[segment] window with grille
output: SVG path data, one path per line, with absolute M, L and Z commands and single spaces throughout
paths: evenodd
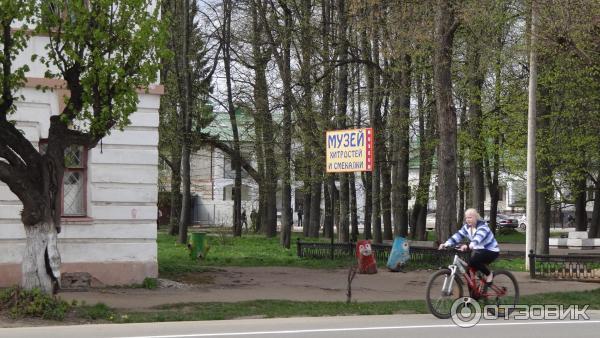
M 62 216 L 85 216 L 86 214 L 85 202 L 86 190 L 86 166 L 87 158 L 86 150 L 83 146 L 73 145 L 65 149 L 65 172 L 64 172 L 62 188 L 63 205 Z
M 84 146 L 76 145 L 71 145 L 65 149 L 64 163 L 65 167 L 62 183 L 61 195 L 62 199 L 62 217 L 82 217 L 86 216 L 87 172 L 87 150 Z M 47 146 L 47 141 L 43 139 L 40 143 L 40 153 L 45 153 Z

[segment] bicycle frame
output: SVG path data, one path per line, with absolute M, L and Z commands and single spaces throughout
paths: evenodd
M 452 264 L 448 266 L 451 272 L 450 276 L 445 278 L 444 283 L 442 289 L 443 294 L 450 295 L 452 291 L 453 282 L 456 275 L 463 276 L 466 272 L 465 268 L 469 265 L 464 261 L 457 255 L 455 254 L 454 259 Z
M 469 274 L 467 271 L 468 263 L 463 260 L 457 255 L 455 255 L 452 264 L 447 267 L 451 270 L 451 274 L 445 278 L 442 289 L 442 294 L 449 295 L 452 293 L 452 289 L 455 276 L 463 277 L 465 280 L 471 296 L 476 298 L 483 297 L 488 297 L 489 295 L 504 296 L 507 291 L 493 286 L 490 294 L 482 292 L 484 291 L 479 287 L 484 285 L 485 281 L 483 278 L 478 278 L 476 274 L 476 269 L 469 267 Z

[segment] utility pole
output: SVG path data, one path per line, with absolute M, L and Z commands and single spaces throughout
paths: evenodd
M 535 251 L 537 221 L 536 200 L 536 101 L 537 79 L 536 43 L 537 25 L 537 5 L 535 0 L 532 1 L 531 18 L 530 51 L 529 97 L 528 104 L 528 136 L 527 159 L 527 192 L 526 213 L 527 217 L 525 258 L 526 270 L 530 269 L 528 256 L 531 249 Z

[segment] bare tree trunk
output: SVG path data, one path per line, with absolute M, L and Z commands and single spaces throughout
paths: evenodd
M 548 241 L 549 239 L 549 229 L 552 221 L 551 206 L 554 194 L 553 181 L 553 172 L 548 160 L 544 157 L 544 153 L 548 149 L 540 149 L 546 145 L 538 143 L 536 153 L 536 185 L 537 189 L 536 194 L 536 205 L 537 207 L 535 227 L 535 254 L 549 254 L 549 248 Z M 552 132 L 549 125 L 548 116 L 551 110 L 548 100 L 539 100 L 537 106 L 537 129 L 538 135 L 548 134 Z M 539 98 L 549 97 L 550 93 L 547 87 L 541 83 L 538 87 Z M 543 60 L 538 60 L 540 66 L 544 66 Z M 541 74 L 544 70 L 543 68 L 539 68 Z
M 482 118 L 482 91 L 484 80 L 484 73 L 480 70 L 481 58 L 481 53 L 478 48 L 471 43 L 467 48 L 468 86 L 468 106 L 469 104 L 468 125 L 470 138 L 469 143 L 470 147 L 468 148 L 469 154 L 468 158 L 470 165 L 471 198 L 472 206 L 477 209 L 480 215 L 484 215 L 485 211 L 484 207 L 485 195 L 484 174 L 482 165 L 484 153 L 485 141 L 481 138 Z M 499 76 L 498 71 L 495 76 Z
M 391 181 L 391 168 L 386 158 L 382 164 L 381 171 L 382 188 L 381 191 L 381 203 L 383 223 L 383 240 L 392 240 L 393 238 L 392 220 L 391 199 L 392 184 Z M 385 150 L 384 154 L 388 152 Z
M 227 93 L 228 111 L 232 128 L 234 153 L 232 157 L 232 162 L 235 172 L 235 182 L 232 191 L 234 201 L 233 212 L 233 227 L 232 231 L 234 236 L 241 236 L 242 231 L 241 218 L 241 182 L 240 143 L 237 122 L 233 100 L 231 72 L 231 27 L 232 7 L 233 5 L 231 0 L 223 0 L 224 21 L 223 24 L 223 59 L 225 71 Z
M 261 231 L 262 230 L 267 237 L 272 237 L 276 236 L 277 224 L 276 195 L 277 179 L 275 164 L 273 125 L 271 113 L 269 109 L 268 92 L 268 87 L 266 75 L 266 71 L 267 65 L 270 59 L 270 53 L 264 50 L 263 31 L 265 26 L 260 24 L 260 13 L 266 11 L 266 4 L 261 0 L 253 0 L 251 4 L 252 6 L 252 23 L 253 27 L 252 42 L 255 81 L 254 90 L 254 98 L 255 114 L 260 117 L 262 135 L 259 135 L 262 140 L 265 164 L 265 170 L 262 182 L 264 186 L 265 200 L 265 212 Z
M 446 0 L 438 0 L 436 6 L 435 25 L 434 78 L 438 119 L 438 128 L 440 135 L 440 141 L 438 155 L 438 188 L 436 222 L 437 237 L 440 241 L 448 238 L 453 231 L 456 223 L 457 171 L 456 167 L 457 119 L 452 97 L 452 80 L 451 73 L 452 49 L 454 34 L 458 24 L 454 16 L 453 2 Z
M 393 147 L 392 146 L 393 169 L 392 204 L 394 223 L 394 234 L 406 237 L 408 234 L 408 202 L 410 195 L 408 180 L 409 176 L 409 153 L 410 113 L 411 79 L 411 57 L 406 54 L 402 56 L 398 66 L 401 68 L 395 73 L 395 81 L 399 88 L 397 92 L 394 96 L 394 105 L 391 118 Z
M 291 123 L 292 105 L 291 60 L 291 45 L 293 24 L 292 11 L 286 6 L 282 6 L 284 11 L 284 34 L 282 46 L 283 51 L 283 67 L 282 78 L 284 89 L 283 126 L 282 130 L 283 134 L 283 165 L 282 169 L 283 173 L 282 182 L 282 221 L 281 242 L 282 246 L 289 249 L 291 245 L 291 238 L 293 214 L 291 200 L 291 149 L 292 127 Z
M 337 31 L 338 47 L 336 52 L 340 66 L 338 67 L 337 96 L 337 126 L 340 130 L 346 128 L 348 96 L 348 69 L 347 60 L 348 56 L 347 19 L 347 9 L 344 0 L 337 0 L 336 5 L 338 12 L 338 18 L 339 18 Z M 340 239 L 341 242 L 349 242 L 349 212 L 350 214 L 348 175 L 344 173 L 339 174 L 340 182 Z
M 181 170 L 182 198 L 179 228 L 179 233 L 178 242 L 183 244 L 187 243 L 187 239 L 188 225 L 190 224 L 191 202 L 191 180 L 190 176 L 191 170 L 190 166 L 191 148 L 192 111 L 191 102 L 191 73 L 189 65 L 189 53 L 191 21 L 190 18 L 190 0 L 183 0 L 182 26 L 183 40 L 182 48 L 180 70 L 183 75 L 182 91 L 180 97 L 180 105 L 182 110 L 183 120 L 183 126 L 181 158 Z
M 458 159 L 458 196 L 459 194 L 457 209 L 457 228 L 461 225 L 464 217 L 464 213 L 466 209 L 466 184 L 465 171 L 464 160 L 465 162 L 464 154 L 465 146 L 461 144 L 457 155 Z M 463 106 L 461 110 L 460 121 L 461 119 L 461 130 L 466 121 L 466 106 Z
M 587 213 L 586 209 L 587 201 L 587 189 L 586 178 L 585 174 L 581 171 L 579 178 L 575 183 L 576 198 L 575 203 L 575 219 L 576 231 L 587 231 Z
M 414 228 L 411 235 L 418 240 L 426 240 L 426 218 L 429 199 L 429 192 L 433 163 L 433 157 L 436 145 L 436 115 L 433 109 L 433 103 L 430 77 L 425 76 L 425 84 L 423 84 L 423 74 L 419 74 L 416 78 L 417 100 L 419 116 L 419 138 L 420 142 L 419 155 L 420 160 L 419 173 L 419 181 L 412 213 L 411 218 L 411 223 Z M 425 102 L 425 97 L 429 97 L 427 106 Z
M 54 223 L 51 219 L 49 221 L 36 224 L 32 226 L 25 226 L 25 233 L 26 237 L 25 250 L 23 254 L 22 268 L 22 287 L 27 290 L 38 288 L 48 294 L 53 293 L 58 286 L 56 283 L 60 281 L 60 268 L 61 260 L 57 244 L 57 231 Z
M 490 196 L 490 222 L 489 224 L 492 232 L 496 233 L 497 226 L 497 222 L 496 218 L 497 214 L 499 197 L 499 178 L 500 164 L 499 151 L 494 151 L 492 155 L 492 161 L 490 161 L 488 157 L 484 157 L 484 169 L 486 177 L 488 184 L 488 189 Z M 494 149 L 500 149 L 500 137 L 499 135 L 494 138 Z
M 321 202 L 322 186 L 321 181 L 322 173 L 315 173 L 314 177 L 316 182 L 313 182 L 311 189 L 312 196 L 311 197 L 311 203 L 309 233 L 309 237 L 319 238 L 319 234 L 321 217 L 321 210 L 320 206 Z
M 365 190 L 364 209 L 364 235 L 365 239 L 373 239 L 371 222 L 372 220 L 372 173 L 368 172 L 363 172 L 361 175 L 363 186 Z
M 549 254 L 549 244 L 548 242 L 550 225 L 552 221 L 551 200 L 553 191 L 537 191 L 537 201 L 538 205 L 537 214 L 536 235 L 536 247 L 535 254 Z M 543 176 L 546 169 L 541 166 L 538 169 L 538 177 Z
M 589 229 L 588 238 L 600 238 L 600 181 L 595 181 L 594 196 L 594 204 L 591 223 Z
M 357 198 L 356 191 L 355 174 L 353 173 L 349 174 L 350 195 L 350 211 L 351 237 L 351 241 L 356 242 L 358 238 L 359 233 L 358 224 L 357 203 L 356 196 Z
M 179 227 L 181 207 L 182 202 L 181 193 L 181 151 L 180 153 L 181 146 L 172 148 L 171 155 L 171 161 L 172 165 L 171 176 L 171 192 L 170 221 L 169 234 L 173 236 L 179 233 Z M 174 141 L 176 144 L 180 145 L 180 142 Z

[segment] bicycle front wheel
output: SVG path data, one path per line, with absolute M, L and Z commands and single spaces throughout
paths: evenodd
M 447 294 L 442 291 L 444 283 L 450 278 L 452 272 L 448 269 L 442 269 L 433 274 L 428 281 L 426 295 L 426 301 L 429 311 L 436 317 L 442 319 L 447 319 L 451 317 L 451 309 L 455 300 L 463 296 L 463 284 L 461 280 L 455 276 L 452 285 L 451 293 Z
M 492 304 L 497 306 L 497 316 L 502 317 L 508 316 L 513 310 L 515 305 L 517 305 L 519 300 L 519 287 L 515 277 L 510 271 L 500 270 L 494 272 L 493 284 L 489 289 L 487 295 L 487 300 Z

